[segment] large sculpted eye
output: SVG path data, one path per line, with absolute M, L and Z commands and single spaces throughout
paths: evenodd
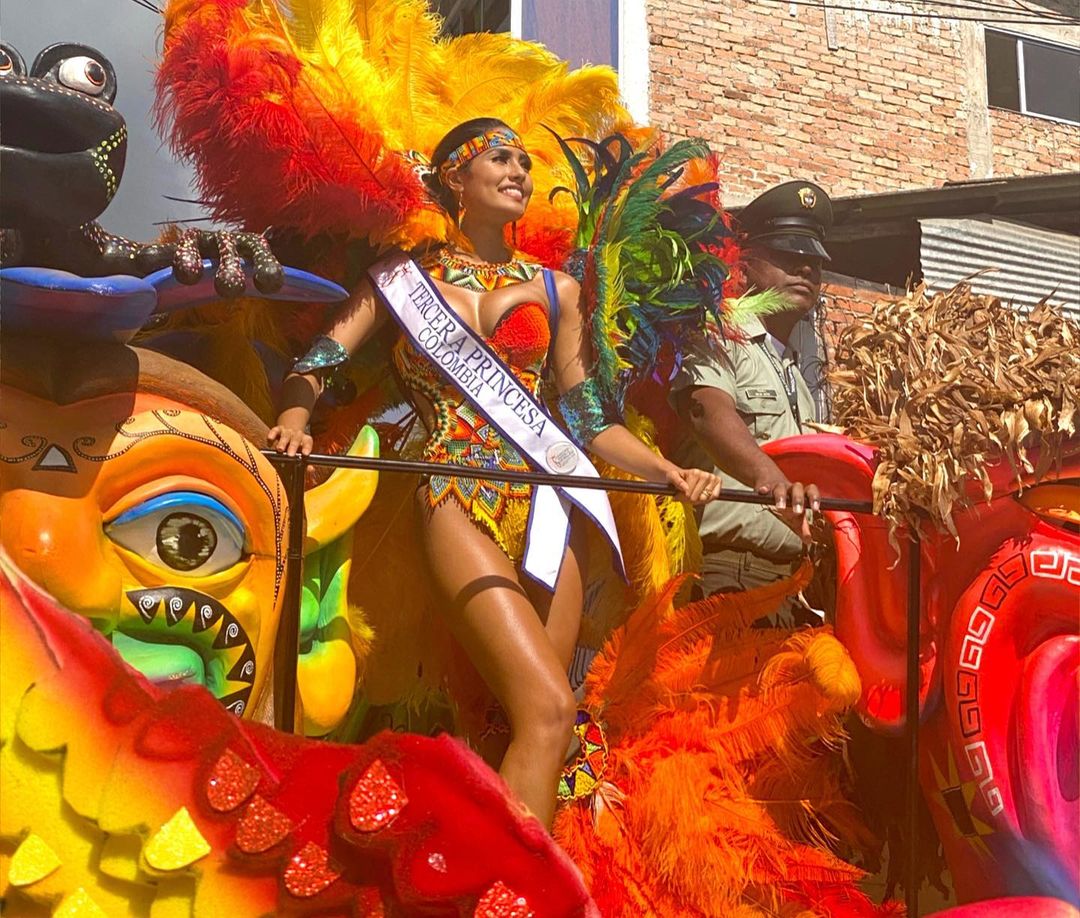
M 178 573 L 205 576 L 226 570 L 238 562 L 244 554 L 245 534 L 244 526 L 234 513 L 217 499 L 198 492 L 177 491 L 161 495 L 139 504 L 121 514 L 106 525 L 105 530 L 110 539 L 147 560 Z
M 60 83 L 67 87 L 92 96 L 100 95 L 104 91 L 107 79 L 107 74 L 105 69 L 99 61 L 87 56 L 76 56 L 64 60 L 59 67 L 58 76 Z

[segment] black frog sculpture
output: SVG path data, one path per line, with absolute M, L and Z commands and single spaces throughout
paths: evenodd
M 128 130 L 123 116 L 113 105 L 117 91 L 116 70 L 104 54 L 84 44 L 56 43 L 40 52 L 29 69 L 15 47 L 0 42 L 0 266 L 30 265 L 57 269 L 81 276 L 132 275 L 140 278 L 170 266 L 177 281 L 193 285 L 202 278 L 204 256 L 217 259 L 213 285 L 220 296 L 239 296 L 247 282 L 241 257 L 251 260 L 255 290 L 267 294 L 280 290 L 285 276 L 262 235 L 246 232 L 187 230 L 176 244 L 141 244 L 108 232 L 96 221 L 116 194 L 124 172 Z
M 348 292 L 329 281 L 280 264 L 263 235 L 251 232 L 193 229 L 185 230 L 175 243 L 138 243 L 107 231 L 96 221 L 116 194 L 123 175 L 127 143 L 127 122 L 113 104 L 117 90 L 116 70 L 102 52 L 83 44 L 57 43 L 42 50 L 29 68 L 15 47 L 0 42 L 0 294 L 3 298 L 5 329 L 23 333 L 127 341 L 172 311 L 245 294 L 268 299 L 329 303 L 344 299 Z

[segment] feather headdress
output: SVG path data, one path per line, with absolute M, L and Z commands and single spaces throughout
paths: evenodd
M 566 164 L 548 128 L 562 135 L 598 138 L 613 129 L 629 129 L 632 123 L 618 100 L 617 75 L 608 67 L 585 67 L 574 71 L 544 47 L 502 34 L 475 34 L 452 39 L 439 36 L 440 21 L 422 0 L 173 0 L 167 5 L 163 53 L 158 73 L 159 121 L 168 127 L 174 149 L 196 163 L 200 191 L 220 220 L 258 227 L 274 224 L 295 228 L 306 236 L 331 233 L 409 248 L 421 241 L 446 239 L 452 227 L 446 215 L 427 203 L 424 188 L 403 153 L 411 149 L 430 153 L 440 138 L 455 125 L 478 115 L 500 118 L 519 132 L 532 156 L 537 195 L 519 230 L 534 251 L 565 251 L 578 216 L 568 201 L 548 201 L 548 192 L 566 179 Z
M 594 374 L 606 396 L 621 408 L 630 384 L 657 371 L 665 344 L 678 354 L 690 334 L 703 331 L 709 319 L 719 323 L 727 266 L 720 255 L 730 233 L 719 210 L 715 172 L 710 180 L 689 185 L 682 179 L 692 163 L 694 177 L 702 177 L 702 164 L 708 162 L 709 150 L 703 141 L 682 140 L 665 150 L 657 140 L 636 149 L 626 137 L 616 134 L 596 143 L 585 138 L 557 139 L 575 178 L 575 188 L 559 187 L 551 193 L 556 199 L 565 191 L 578 210 L 577 248 L 569 266 L 583 284 L 583 298 L 591 307 L 592 338 L 597 353 Z M 591 169 L 577 157 L 571 144 L 585 145 L 592 154 Z

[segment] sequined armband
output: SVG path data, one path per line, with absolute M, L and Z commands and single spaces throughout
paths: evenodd
M 319 336 L 308 352 L 293 365 L 292 372 L 301 374 L 316 373 L 328 378 L 337 370 L 348 362 L 349 354 L 345 347 L 333 339 L 327 336 Z
M 617 411 L 603 396 L 596 381 L 590 377 L 560 396 L 559 407 L 570 434 L 579 446 L 586 447 L 597 435 L 612 426 L 623 422 Z

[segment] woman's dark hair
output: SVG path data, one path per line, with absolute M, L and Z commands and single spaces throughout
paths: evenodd
M 454 221 L 458 222 L 458 201 L 451 191 L 441 181 L 440 171 L 452 152 L 469 140 L 487 132 L 501 128 L 510 130 L 502 120 L 488 117 L 480 117 L 461 123 L 450 130 L 437 145 L 432 155 L 432 173 L 426 177 L 426 183 L 430 192 L 438 203 L 444 208 Z

